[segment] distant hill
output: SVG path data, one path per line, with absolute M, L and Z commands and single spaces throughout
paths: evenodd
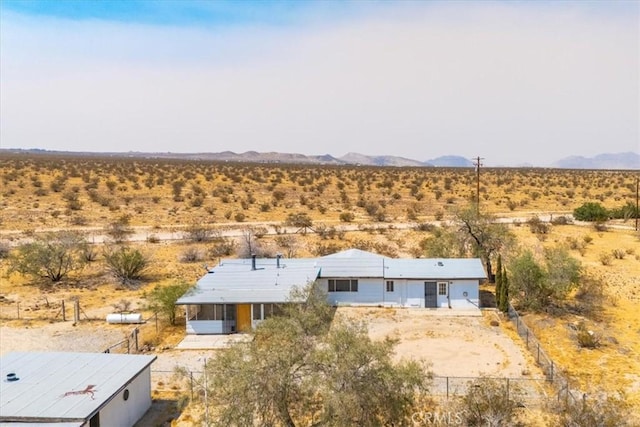
M 344 156 L 339 158 L 339 160 L 347 164 L 355 164 L 375 166 L 411 166 L 415 167 L 428 166 L 430 165 L 419 161 L 395 156 L 372 156 L 356 153 L 349 153 Z
M 161 152 L 154 153 L 134 152 L 104 152 L 100 153 L 90 152 L 53 151 L 38 149 L 0 149 L 0 153 L 11 153 L 24 155 L 53 156 L 67 156 L 148 158 L 237 162 L 301 164 L 342 165 L 354 165 L 390 167 L 475 167 L 471 159 L 455 155 L 448 155 L 435 158 L 424 162 L 416 160 L 392 155 L 374 156 L 351 152 L 339 158 L 333 156 L 329 154 L 319 155 L 307 155 L 296 153 L 264 152 L 250 151 L 239 153 L 228 151 L 213 153 L 183 153 Z M 569 169 L 603 169 L 640 170 L 640 154 L 632 152 L 614 154 L 606 153 L 590 158 L 575 156 L 568 157 L 553 163 L 550 167 Z M 503 165 L 499 167 L 543 167 L 542 165 Z
M 627 170 L 640 169 L 640 154 L 630 152 L 613 154 L 609 153 L 601 154 L 591 158 L 579 156 L 569 156 L 554 163 L 553 167 L 559 168 L 576 169 L 622 169 Z
M 474 163 L 470 160 L 466 158 L 461 156 L 447 155 L 448 156 L 443 156 L 433 159 L 427 161 L 430 165 L 441 167 L 473 167 Z

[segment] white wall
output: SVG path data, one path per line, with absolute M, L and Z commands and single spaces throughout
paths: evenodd
M 151 404 L 150 365 L 130 382 L 103 407 L 100 411 L 100 427 L 122 427 L 133 426 L 146 412 L 150 408 Z M 124 398 L 125 390 L 128 390 L 129 396 L 125 402 Z
M 384 298 L 383 294 L 385 290 L 383 281 L 379 278 L 375 279 L 360 278 L 358 281 L 358 292 L 328 292 L 328 279 L 318 279 L 318 287 L 328 294 L 328 302 L 332 305 L 343 305 L 352 304 L 356 305 L 360 304 L 367 305 L 379 305 L 383 304 Z
M 186 334 L 229 334 L 235 331 L 235 321 L 200 320 L 188 320 L 186 324 Z
M 478 281 L 468 280 L 466 281 L 454 281 L 449 287 L 451 303 L 452 308 L 478 308 L 479 304 L 479 288 Z M 467 296 L 464 296 L 464 292 L 467 292 Z
M 474 280 L 446 281 L 430 279 L 410 280 L 398 279 L 394 280 L 394 292 L 386 292 L 386 279 L 358 279 L 358 292 L 328 292 L 328 279 L 319 279 L 317 283 L 323 291 L 327 292 L 328 302 L 332 305 L 379 305 L 423 308 L 425 304 L 425 281 L 446 282 L 448 286 L 448 295 L 437 295 L 437 307 L 442 308 L 456 308 L 477 308 L 479 303 L 479 297 L 478 282 Z M 467 291 L 467 296 L 462 295 Z

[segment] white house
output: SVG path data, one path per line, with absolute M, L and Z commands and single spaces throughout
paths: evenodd
M 327 293 L 329 302 L 334 305 L 360 305 L 460 309 L 477 309 L 479 305 L 479 283 L 487 277 L 480 259 L 395 259 L 355 249 L 351 249 L 317 259 L 322 271 L 316 284 Z
M 223 260 L 200 279 L 195 287 L 180 298 L 175 304 L 186 306 L 186 325 L 188 334 L 225 334 L 249 330 L 271 315 L 278 313 L 279 305 L 289 301 L 291 292 L 296 287 L 301 288 L 316 281 L 320 270 L 315 259 L 258 259 L 254 257 L 250 259 L 235 259 Z
M 120 427 L 133 426 L 151 406 L 150 366 L 157 357 L 144 355 L 93 353 L 29 352 L 25 353 L 8 353 L 0 358 L 0 426 L 51 425 L 69 427 Z
M 290 292 L 295 287 L 301 288 L 310 283 L 314 283 L 327 293 L 328 302 L 333 305 L 358 305 L 478 310 L 479 304 L 479 283 L 487 277 L 480 259 L 395 259 L 356 249 L 352 249 L 323 257 L 300 259 L 257 259 L 224 260 L 199 280 L 195 287 L 179 299 L 176 304 L 186 306 L 187 334 L 222 334 L 248 330 L 270 315 L 278 312 L 279 305 L 290 301 Z

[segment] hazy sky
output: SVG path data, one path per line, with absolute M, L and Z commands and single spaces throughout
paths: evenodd
M 526 163 L 543 166 L 568 155 L 592 156 L 603 152 L 640 152 L 640 3 L 636 1 L 465 2 L 269 1 L 60 1 L 0 0 L 0 147 L 5 148 L 41 148 L 50 150 L 175 152 L 274 151 L 341 156 L 349 152 L 401 156 L 423 161 L 443 155 L 483 156 L 487 165 L 518 165 Z

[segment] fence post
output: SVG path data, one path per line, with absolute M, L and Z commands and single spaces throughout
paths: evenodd
M 126 339 L 127 349 L 127 354 L 130 354 L 130 339 L 128 338 Z
M 446 397 L 448 401 L 449 398 L 449 378 L 447 375 L 446 380 Z
M 529 330 L 527 327 L 526 332 L 526 345 L 528 349 L 529 341 Z
M 80 310 L 79 299 L 75 299 L 74 302 L 74 325 L 79 323 L 80 319 Z
M 133 331 L 134 345 L 135 351 L 137 354 L 139 350 L 138 341 L 138 329 L 136 326 Z
M 65 300 L 62 300 L 61 304 L 62 316 L 63 321 L 66 321 L 66 315 L 65 304 Z
M 190 389 L 191 401 L 193 401 L 194 397 L 194 384 L 193 373 L 192 371 L 188 371 L 190 372 Z

